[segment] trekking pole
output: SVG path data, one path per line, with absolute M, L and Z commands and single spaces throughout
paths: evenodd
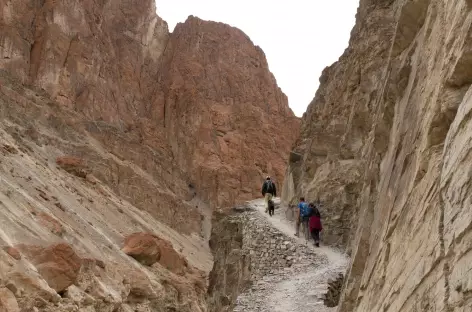
M 307 239 L 307 245 L 310 239 L 310 232 L 309 223 L 307 220 L 307 231 L 306 235 Z
M 308 221 L 305 220 L 305 246 L 309 245 L 308 244 L 308 240 L 309 236 L 308 235 L 310 231 L 310 229 L 308 225 Z
M 306 227 L 305 222 L 303 228 L 304 232 L 303 230 L 304 234 L 303 233 L 305 240 L 305 247 L 307 245 L 306 232 Z

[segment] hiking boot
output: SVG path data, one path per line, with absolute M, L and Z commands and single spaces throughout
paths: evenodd
M 319 247 L 319 243 L 315 243 L 315 246 L 318 247 Z

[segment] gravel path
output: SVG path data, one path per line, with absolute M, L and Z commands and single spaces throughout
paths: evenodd
M 278 272 L 272 272 L 260 280 L 255 282 L 252 288 L 238 297 L 237 304 L 233 311 L 240 312 L 258 311 L 263 312 L 335 312 L 336 308 L 329 308 L 323 305 L 322 295 L 327 291 L 327 279 L 335 279 L 339 273 L 344 273 L 349 259 L 342 253 L 332 248 L 324 246 L 317 248 L 310 241 L 307 245 L 304 238 L 296 238 L 298 244 L 305 246 L 307 255 L 315 255 L 315 262 L 312 257 L 302 258 L 295 264 Z M 276 209 L 275 215 L 271 217 L 264 212 L 263 200 L 254 200 L 248 204 L 267 218 L 270 224 L 289 237 L 294 238 L 294 226 L 286 220 L 283 209 Z

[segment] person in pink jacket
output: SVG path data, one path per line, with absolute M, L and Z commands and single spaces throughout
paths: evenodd
M 317 207 L 312 203 L 310 203 L 310 207 L 312 211 L 309 221 L 309 226 L 312 237 L 314 240 L 316 248 L 317 247 L 319 247 L 320 239 L 320 232 L 322 231 L 321 216 L 319 211 Z

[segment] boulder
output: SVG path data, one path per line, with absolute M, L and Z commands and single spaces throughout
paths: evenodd
M 21 259 L 21 255 L 19 251 L 15 248 L 11 246 L 7 246 L 3 248 L 6 253 L 10 256 L 16 260 L 20 260 Z
M 86 178 L 88 173 L 87 173 L 84 161 L 80 158 L 71 156 L 61 156 L 63 157 L 58 157 L 56 160 L 56 164 L 62 169 L 68 172 L 69 173 L 74 175 L 85 179 Z
M 144 265 L 151 266 L 157 262 L 170 271 L 179 274 L 183 274 L 187 271 L 188 263 L 186 259 L 175 250 L 170 242 L 150 233 L 135 233 L 126 237 L 122 251 Z
M 76 281 L 81 266 L 82 260 L 75 252 L 71 246 L 65 243 L 58 243 L 45 248 L 36 246 L 19 245 L 19 248 L 30 260 L 36 267 L 39 273 L 47 282 L 49 286 L 58 292 L 62 292 Z
M 144 265 L 150 266 L 159 261 L 161 255 L 161 251 L 160 247 L 163 243 L 163 240 L 153 234 L 149 233 L 135 233 L 126 237 L 122 251 L 139 262 Z

